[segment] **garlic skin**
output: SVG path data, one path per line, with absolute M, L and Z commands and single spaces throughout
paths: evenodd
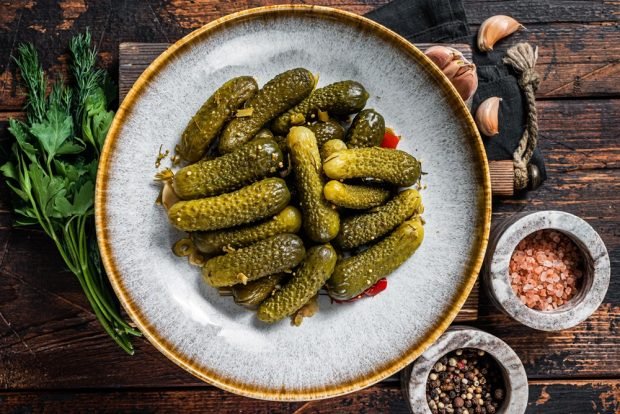
M 477 41 L 478 50 L 487 52 L 493 50 L 493 46 L 500 40 L 506 37 L 520 29 L 525 27 L 512 17 L 504 15 L 496 15 L 485 20 L 480 27 L 478 32 Z
M 453 48 L 444 46 L 432 46 L 423 52 L 443 71 L 444 69 L 451 61 L 458 60 L 466 61 L 461 52 Z
M 477 89 L 478 85 L 478 79 L 476 71 L 476 66 L 473 64 L 467 64 L 462 66 L 451 80 L 463 100 L 466 101 L 474 94 Z
M 490 97 L 481 103 L 476 111 L 475 120 L 479 130 L 482 134 L 488 137 L 492 137 L 499 134 L 499 127 L 498 122 L 499 108 L 502 98 L 498 97 Z
M 466 102 L 475 92 L 478 85 L 478 80 L 476 70 L 476 66 L 468 61 L 458 50 L 444 46 L 432 46 L 424 52 L 442 71 L 450 81 L 454 85 L 462 99 Z

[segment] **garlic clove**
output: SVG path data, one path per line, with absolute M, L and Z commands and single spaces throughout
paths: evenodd
M 471 63 L 457 50 L 449 47 L 441 46 L 432 46 L 424 52 L 442 71 L 455 87 L 460 95 L 464 100 L 468 100 L 473 94 L 477 88 L 478 84 L 478 80 L 475 65 Z
M 474 94 L 477 89 L 478 85 L 478 79 L 476 71 L 476 66 L 473 64 L 469 64 L 462 66 L 451 80 L 452 83 L 455 87 L 464 101 L 466 101 Z
M 453 60 L 442 70 L 448 79 L 452 81 L 452 80 L 456 75 L 462 67 L 469 65 L 469 63 L 466 63 L 462 60 Z
M 476 111 L 475 120 L 479 130 L 482 134 L 488 137 L 493 137 L 499 133 L 499 127 L 498 123 L 499 113 L 499 108 L 502 98 L 498 97 L 490 97 L 481 103 Z
M 432 46 L 426 49 L 424 53 L 442 70 L 453 60 L 465 60 L 462 54 L 457 50 L 450 47 L 442 46 Z
M 484 51 L 491 51 L 496 42 L 524 27 L 512 17 L 504 15 L 496 15 L 485 20 L 479 28 L 477 39 L 477 45 L 479 50 Z

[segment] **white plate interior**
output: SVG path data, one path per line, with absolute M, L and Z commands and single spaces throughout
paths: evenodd
M 447 95 L 409 55 L 394 45 L 355 26 L 335 20 L 290 14 L 268 19 L 251 19 L 233 24 L 184 49 L 163 68 L 140 95 L 121 128 L 109 166 L 105 219 L 112 256 L 127 294 L 153 330 L 170 343 L 178 354 L 222 378 L 238 383 L 287 392 L 332 388 L 370 376 L 404 355 L 436 330 L 465 284 L 481 238 L 477 229 L 484 224 L 481 162 L 468 132 L 467 124 L 448 103 Z M 367 107 L 376 108 L 403 139 L 398 147 L 422 159 L 426 189 L 422 190 L 426 237 L 418 252 L 389 277 L 388 289 L 376 297 L 344 305 L 331 304 L 325 296 L 320 299 L 320 313 L 293 328 L 288 321 L 266 326 L 253 315 L 202 282 L 199 269 L 172 254 L 171 245 L 184 234 L 172 229 L 162 208 L 154 204 L 160 189 L 153 182 L 155 158 L 161 145 L 172 151 L 189 119 L 216 88 L 230 78 L 241 75 L 254 75 L 261 85 L 281 71 L 303 66 L 320 75 L 320 87 L 339 80 L 353 79 L 363 83 L 371 95 Z

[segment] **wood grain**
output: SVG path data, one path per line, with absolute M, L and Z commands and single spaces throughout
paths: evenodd
M 489 164 L 492 192 L 494 196 L 505 197 L 512 197 L 514 194 L 514 165 L 512 160 L 502 160 L 498 161 L 490 161 Z
M 163 0 L 155 3 L 114 1 L 111 8 L 107 2 L 88 2 L 81 8 L 68 1 L 64 10 L 43 2 L 25 1 L 13 7 L 0 21 L 8 30 L 0 31 L 0 111 L 19 111 L 24 103 L 24 92 L 17 81 L 16 68 L 10 57 L 20 42 L 29 41 L 37 45 L 48 73 L 60 72 L 68 78 L 66 46 L 74 33 L 90 27 L 100 52 L 100 60 L 107 69 L 114 69 L 118 62 L 118 46 L 120 42 L 153 42 L 170 43 L 193 30 L 221 16 L 250 7 L 279 3 L 271 1 L 222 2 L 183 0 Z M 510 5 L 500 2 L 484 2 L 479 0 L 465 3 L 471 22 L 472 33 L 476 32 L 478 23 L 495 11 L 512 10 L 528 25 L 528 30 L 520 32 L 498 44 L 496 53 L 503 53 L 507 46 L 518 41 L 529 41 L 540 46 L 538 71 L 544 76 L 538 93 L 539 98 L 602 96 L 620 97 L 620 31 L 618 27 L 618 14 L 613 14 L 614 2 L 587 3 L 570 1 L 543 2 L 539 4 L 519 0 Z M 386 0 L 323 0 L 312 3 L 330 5 L 358 13 L 364 13 L 386 2 Z M 560 16 L 572 23 L 558 24 L 553 21 L 563 21 Z
M 588 2 L 567 0 L 533 1 L 464 0 L 473 34 L 484 19 L 493 14 L 511 14 L 529 28 L 497 44 L 498 54 L 518 40 L 528 40 L 540 46 L 538 69 L 544 80 L 538 92 L 541 141 L 550 179 L 537 191 L 494 203 L 494 222 L 521 210 L 560 209 L 577 214 L 589 221 L 605 240 L 612 262 L 612 283 L 603 306 L 581 326 L 559 333 L 539 333 L 514 324 L 481 298 L 480 320 L 476 325 L 505 339 L 523 359 L 530 381 L 529 413 L 620 413 L 618 376 L 620 371 L 620 212 L 617 207 L 620 200 L 620 100 L 619 67 L 620 41 L 618 2 L 601 0 Z M 407 413 L 396 378 L 351 395 L 322 402 L 286 404 L 249 400 L 204 385 L 168 361 L 144 340 L 137 341 L 137 356 L 124 356 L 100 330 L 74 277 L 65 270 L 50 241 L 38 230 L 12 229 L 8 191 L 0 179 L 0 381 L 0 387 L 11 389 L 0 393 L 0 412 L 267 412 L 338 412 Z M 44 67 L 66 73 L 66 46 L 72 34 L 90 27 L 103 65 L 116 77 L 120 42 L 171 42 L 209 21 L 240 9 L 274 3 L 270 0 L 234 2 L 217 2 L 212 0 L 100 1 L 65 0 L 60 2 L 17 0 L 0 4 L 0 147 L 6 151 L 9 139 L 5 128 L 8 117 L 22 116 L 23 92 L 17 85 L 15 66 L 10 59 L 20 41 L 32 41 L 41 50 Z M 321 0 L 312 3 L 330 5 L 361 14 L 389 0 Z
M 116 390 L 79 391 L 0 392 L 0 406 L 5 412 L 50 413 L 81 412 L 114 413 L 163 412 L 204 413 L 216 412 L 221 414 L 234 413 L 263 413 L 326 414 L 348 412 L 355 413 L 408 414 L 409 410 L 397 384 L 379 384 L 351 395 L 320 401 L 311 402 L 283 403 L 255 400 L 225 393 L 210 387 L 198 387 L 190 389 Z M 620 411 L 620 382 L 615 379 L 589 382 L 577 381 L 535 381 L 531 383 L 527 414 L 612 413 Z
M 618 5 L 616 1 L 575 1 L 569 0 L 541 1 L 513 0 L 509 3 L 502 1 L 476 0 L 463 0 L 467 17 L 470 24 L 480 24 L 490 16 L 501 14 L 508 14 L 524 24 L 567 23 L 580 23 L 585 22 L 601 24 L 618 21 Z

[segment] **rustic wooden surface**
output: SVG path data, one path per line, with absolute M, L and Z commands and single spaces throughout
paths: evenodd
M 518 325 L 496 311 L 482 295 L 477 326 L 498 336 L 512 346 L 523 361 L 530 380 L 530 413 L 611 413 L 620 412 L 620 242 L 620 30 L 619 26 L 620 6 L 617 1 L 502 1 L 464 0 L 473 32 L 488 15 L 509 13 L 529 28 L 498 44 L 498 53 L 517 40 L 531 41 L 539 46 L 539 70 L 544 80 L 538 92 L 541 147 L 546 157 L 549 179 L 539 190 L 514 199 L 494 202 L 494 222 L 521 210 L 560 209 L 579 215 L 590 222 L 605 241 L 612 261 L 612 282 L 603 306 L 589 319 L 577 327 L 558 333 L 540 333 Z M 171 363 L 144 340 L 138 340 L 136 356 L 126 356 L 102 333 L 76 281 L 64 268 L 53 247 L 39 230 L 12 228 L 8 193 L 2 182 L 0 189 L 0 388 L 0 412 L 177 412 L 338 412 L 407 413 L 396 376 L 356 394 L 309 404 L 261 402 L 231 395 L 201 383 Z M 100 49 L 100 61 L 115 75 L 118 71 L 118 47 L 121 42 L 171 42 L 213 19 L 238 10 L 277 2 L 252 0 L 237 2 L 203 0 L 88 1 L 80 0 L 9 0 L 0 2 L 0 146 L 6 148 L 8 137 L 5 126 L 7 118 L 21 115 L 22 91 L 16 84 L 15 66 L 10 57 L 20 41 L 33 41 L 43 53 L 43 63 L 52 70 L 65 71 L 66 56 L 59 58 L 73 34 L 89 26 Z M 387 0 L 323 0 L 312 3 L 330 5 L 361 14 L 387 2 Z

